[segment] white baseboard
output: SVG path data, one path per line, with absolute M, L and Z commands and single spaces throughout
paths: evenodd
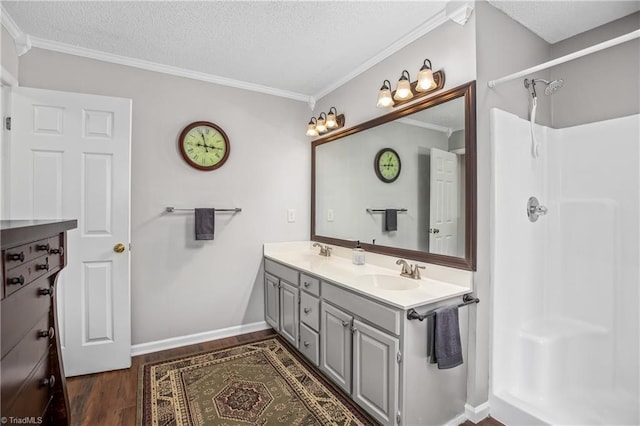
M 466 419 L 467 419 L 474 423 L 478 423 L 482 420 L 489 416 L 490 412 L 490 406 L 489 401 L 486 402 L 476 407 L 472 406 L 468 404 L 465 404 L 465 409 Z
M 253 332 L 269 329 L 270 327 L 265 321 L 255 322 L 256 323 L 247 324 L 199 333 L 139 344 L 131 345 L 131 356 L 136 356 L 175 348 L 204 342 L 238 335 Z
M 444 424 L 443 426 L 458 426 L 464 423 L 467 419 L 466 414 L 463 413 L 452 419 Z

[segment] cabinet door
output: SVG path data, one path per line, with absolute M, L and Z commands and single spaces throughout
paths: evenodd
M 398 339 L 359 321 L 354 319 L 354 330 L 353 389 L 352 398 L 383 425 L 394 425 L 398 404 L 398 389 L 399 367 L 397 357 L 399 350 L 399 343 Z
M 352 320 L 351 316 L 328 304 L 323 301 L 321 304 L 321 361 L 320 369 L 324 372 L 337 384 L 349 394 L 351 390 L 351 366 L 352 336 L 350 327 Z
M 298 332 L 299 320 L 298 303 L 299 289 L 281 280 L 280 283 L 280 333 L 293 345 L 297 348 L 298 346 Z
M 265 274 L 265 320 L 271 327 L 277 331 L 280 331 L 279 320 L 279 291 L 278 287 L 279 283 L 278 279 L 267 274 Z

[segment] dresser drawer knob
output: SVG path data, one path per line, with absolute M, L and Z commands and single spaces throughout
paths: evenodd
M 55 382 L 56 382 L 55 376 L 52 375 L 48 378 L 42 379 L 40 382 L 41 385 L 47 387 L 53 388 L 55 386 Z
M 50 249 L 50 245 L 48 244 L 40 244 L 36 245 L 36 251 L 47 251 L 47 253 Z
M 50 249 L 49 252 L 51 254 L 58 254 L 62 255 L 64 254 L 64 250 L 62 246 L 61 247 L 53 249 Z
M 24 252 L 19 252 L 21 253 L 7 253 L 6 258 L 7 256 L 7 260 L 12 261 L 18 261 L 22 262 L 25 260 L 25 256 Z
M 310 343 L 306 341 L 302 344 L 306 347 L 309 347 Z
M 305 314 L 309 314 L 307 313 L 311 312 L 312 309 L 310 308 L 304 308 L 303 310 Z
M 54 294 L 51 288 L 42 288 L 40 290 L 39 288 L 38 294 L 41 296 L 45 296 Z
M 7 284 L 9 285 L 13 285 L 17 284 L 22 285 L 25 283 L 25 279 L 23 275 L 21 275 L 18 277 L 8 278 L 7 280 Z
M 304 287 L 307 288 L 311 285 L 311 283 L 306 281 L 304 283 Z
M 55 331 L 53 327 L 51 327 L 47 330 L 42 330 L 38 332 L 38 337 L 41 338 L 49 337 L 52 340 L 55 335 Z
M 49 264 L 47 263 L 45 264 L 37 264 L 35 267 L 36 270 L 49 270 Z

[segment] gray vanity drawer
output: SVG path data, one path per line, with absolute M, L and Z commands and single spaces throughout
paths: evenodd
M 359 295 L 355 294 L 324 281 L 323 286 L 323 299 L 327 300 L 336 305 L 394 334 L 399 335 L 400 331 L 401 315 L 402 311 L 394 309 L 378 303 Z
M 310 327 L 319 332 L 320 314 L 320 303 L 319 299 L 308 294 L 304 292 L 301 292 L 300 299 L 300 319 Z
M 320 282 L 318 278 L 315 278 L 304 273 L 300 273 L 300 282 L 303 289 L 308 292 L 317 296 L 321 295 L 320 294 Z
M 299 349 L 314 365 L 319 366 L 319 335 L 304 324 L 300 324 L 300 342 Z
M 265 257 L 264 263 L 264 267 L 265 271 L 296 286 L 300 285 L 299 284 L 299 272 L 296 270 L 283 265 L 266 258 Z

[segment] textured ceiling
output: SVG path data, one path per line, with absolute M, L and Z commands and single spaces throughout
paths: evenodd
M 318 97 L 385 50 L 443 10 L 448 1 L 421 0 L 415 1 L 96 1 L 2 1 L 2 6 L 24 33 L 40 39 L 174 67 L 263 86 L 301 97 Z M 489 0 L 492 4 L 548 41 L 553 43 L 636 11 L 640 8 L 640 1 L 507 1 Z
M 489 3 L 526 27 L 546 41 L 552 44 L 599 26 L 623 17 L 640 10 L 640 1 L 629 0 L 623 1 L 612 1 L 608 0 L 594 1 L 581 1 L 577 0 L 567 1 L 528 1 L 524 0 L 518 1 L 489 0 Z

